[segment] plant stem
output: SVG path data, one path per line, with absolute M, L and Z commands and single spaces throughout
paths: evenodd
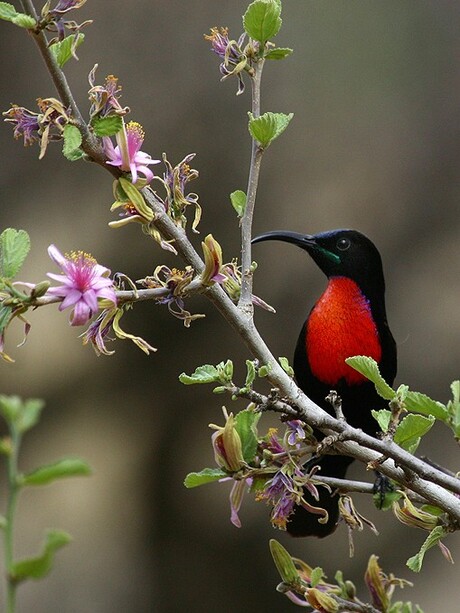
M 245 211 L 241 221 L 241 230 L 242 252 L 241 260 L 242 264 L 242 278 L 241 293 L 238 305 L 239 309 L 248 317 L 252 317 L 253 313 L 252 294 L 252 255 L 251 250 L 252 228 L 252 224 L 262 158 L 264 151 L 259 145 L 255 139 L 252 139 L 252 148 Z M 252 85 L 252 114 L 255 118 L 260 116 L 261 82 L 262 72 L 264 64 L 264 58 L 259 58 L 254 66 L 254 73 L 251 81 Z
M 11 438 L 11 452 L 8 457 L 8 496 L 5 531 L 5 544 L 4 551 L 7 587 L 7 613 L 14 613 L 15 609 L 16 595 L 16 590 L 17 584 L 12 578 L 11 572 L 13 564 L 14 520 L 19 489 L 18 482 L 18 457 L 21 438 L 19 432 L 14 424 L 10 424 Z

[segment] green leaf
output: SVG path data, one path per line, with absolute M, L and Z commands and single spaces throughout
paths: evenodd
M 388 430 L 392 415 L 391 410 L 383 409 L 378 411 L 374 410 L 371 411 L 372 415 L 377 421 L 379 425 L 381 430 L 386 433 Z
M 29 430 L 37 424 L 39 420 L 41 412 L 45 405 L 44 401 L 40 399 L 27 399 L 24 403 L 19 417 L 17 421 L 17 427 L 19 432 L 23 433 Z
M 17 13 L 15 17 L 12 21 L 17 26 L 27 29 L 34 29 L 37 25 L 36 21 L 32 16 L 22 13 Z
M 300 582 L 299 574 L 297 570 L 294 562 L 291 556 L 288 552 L 279 542 L 272 538 L 269 543 L 271 554 L 277 569 L 283 582 L 289 585 L 294 585 Z
M 268 147 L 274 139 L 276 139 L 287 127 L 293 116 L 293 113 L 288 114 L 267 112 L 256 118 L 249 112 L 249 122 L 248 126 L 251 136 L 259 143 L 262 148 Z
M 452 394 L 453 398 L 448 403 L 446 408 L 448 412 L 449 418 L 449 422 L 455 434 L 456 438 L 460 438 L 460 381 L 456 380 L 451 385 Z
M 226 363 L 222 362 L 217 365 L 217 369 L 219 373 L 221 383 L 222 382 L 231 382 L 233 376 L 233 372 L 234 368 L 233 363 L 230 359 L 225 362 Z
M 49 47 L 50 51 L 54 56 L 59 67 L 62 68 L 70 58 L 74 56 L 75 49 L 83 43 L 85 37 L 83 33 L 79 32 L 79 33 L 68 36 L 61 41 L 56 42 Z
M 0 236 L 0 276 L 10 279 L 12 279 L 16 276 L 29 252 L 30 248 L 30 239 L 28 233 L 24 230 L 16 230 L 12 228 L 6 228 Z
M 260 378 L 264 378 L 268 376 L 270 374 L 271 370 L 271 365 L 267 364 L 266 365 L 262 365 L 258 370 L 258 375 Z
M 398 501 L 402 496 L 399 492 L 395 491 L 387 491 L 383 492 L 377 492 L 372 496 L 374 504 L 378 510 L 386 511 L 392 508 L 394 502 Z
M 281 366 L 286 373 L 291 377 L 295 376 L 294 375 L 294 371 L 292 367 L 290 366 L 289 361 L 286 357 L 279 357 L 279 361 Z
M 58 479 L 76 476 L 87 476 L 92 472 L 87 462 L 79 458 L 64 458 L 48 465 L 43 466 L 33 471 L 22 476 L 20 480 L 21 485 L 27 486 L 36 485 L 45 485 Z
M 262 413 L 257 413 L 250 409 L 246 409 L 235 415 L 235 429 L 240 437 L 243 457 L 246 463 L 250 463 L 253 461 L 256 454 L 258 443 L 257 424 Z
M 265 54 L 265 59 L 274 60 L 280 60 L 284 59 L 289 56 L 293 53 L 293 49 L 289 48 L 274 48 L 276 49 L 272 49 Z
M 201 471 L 189 473 L 184 480 L 184 484 L 186 488 L 192 488 L 227 477 L 229 475 L 220 469 L 206 468 Z
M 322 568 L 320 567 L 314 567 L 316 568 L 312 569 L 310 580 L 311 587 L 316 587 L 321 580 L 322 580 L 324 576 L 324 572 Z
M 434 416 L 426 417 L 421 415 L 411 414 L 407 414 L 397 427 L 394 437 L 394 442 L 401 446 L 404 449 L 412 453 L 414 452 L 420 441 L 420 438 L 430 430 L 435 420 Z
M 10 425 L 14 424 L 21 411 L 22 403 L 20 396 L 12 396 L 0 395 L 0 413 L 6 421 Z
M 75 126 L 71 124 L 67 124 L 64 128 L 63 135 L 64 136 L 63 153 L 64 156 L 71 161 L 75 161 L 76 159 L 80 159 L 84 154 L 79 148 L 82 142 L 82 136 L 79 129 Z
M 96 136 L 101 137 L 108 136 L 112 136 L 119 132 L 122 128 L 123 124 L 122 119 L 119 115 L 112 115 L 104 117 L 95 116 L 91 121 L 91 125 Z
M 442 403 L 433 400 L 424 394 L 418 392 L 408 391 L 404 402 L 407 410 L 423 414 L 424 415 L 431 416 L 446 422 L 448 414 L 447 409 Z
M 0 2 L 0 19 L 12 22 L 14 24 L 20 27 L 31 29 L 35 28 L 36 22 L 34 18 L 29 15 L 22 13 L 17 12 L 13 5 L 5 2 Z
M 256 373 L 255 365 L 253 360 L 246 360 L 247 372 L 245 383 L 245 387 L 249 389 L 251 389 L 253 383 L 255 379 Z
M 388 400 L 392 400 L 396 395 L 395 391 L 387 384 L 381 375 L 376 361 L 370 357 L 364 356 L 354 356 L 346 359 L 345 362 L 350 366 L 362 374 L 368 379 L 373 382 L 379 395 Z
M 17 14 L 15 7 L 11 4 L 4 2 L 0 2 L 0 19 L 6 20 L 9 21 L 13 21 L 14 18 Z
M 243 26 L 247 35 L 263 44 L 268 40 L 276 35 L 280 29 L 282 22 L 280 15 L 281 13 L 281 7 L 280 3 L 273 0 L 254 0 L 248 7 L 243 17 Z
M 71 541 L 70 535 L 62 531 L 53 530 L 48 532 L 46 536 L 43 551 L 39 556 L 32 558 L 28 558 L 14 563 L 10 569 L 10 574 L 16 583 L 28 579 L 40 579 L 49 573 L 53 565 L 55 552 Z
M 13 310 L 13 306 L 5 305 L 0 303 L 0 333 L 1 335 L 9 323 L 12 315 Z
M 179 381 L 185 385 L 200 384 L 211 383 L 220 381 L 220 377 L 219 372 L 216 367 L 208 364 L 197 367 L 196 370 L 190 375 L 185 374 L 187 373 L 182 373 L 179 377 Z
M 236 190 L 230 194 L 231 203 L 236 212 L 239 217 L 243 217 L 246 208 L 246 204 L 247 198 L 245 192 L 241 190 Z
M 425 553 L 432 547 L 438 543 L 446 534 L 442 526 L 436 526 L 430 533 L 422 545 L 421 549 L 418 553 L 407 560 L 406 565 L 414 572 L 420 572 L 422 566 Z

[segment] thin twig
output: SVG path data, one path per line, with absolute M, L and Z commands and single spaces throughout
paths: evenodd
M 116 177 L 120 177 L 120 172 L 118 168 L 106 164 L 106 157 L 98 140 L 90 130 L 83 117 L 75 101 L 65 75 L 57 63 L 55 56 L 50 52 L 48 41 L 43 30 L 34 31 L 29 29 L 29 33 L 34 40 L 38 48 L 61 100 L 64 106 L 71 109 L 72 117 L 76 126 L 80 130 L 82 137 L 82 148 L 90 159 L 92 161 L 104 167 Z M 25 13 L 29 14 L 38 21 L 38 16 L 32 0 L 21 0 L 21 4 Z
M 253 137 L 250 167 L 248 182 L 246 204 L 245 211 L 241 221 L 241 233 L 242 249 L 241 256 L 242 276 L 241 293 L 238 306 L 246 317 L 251 318 L 253 314 L 252 291 L 252 280 L 253 276 L 252 265 L 252 251 L 251 246 L 253 217 L 262 158 L 264 151 Z M 264 59 L 261 58 L 256 61 L 252 78 L 252 114 L 255 118 L 260 116 L 261 81 Z

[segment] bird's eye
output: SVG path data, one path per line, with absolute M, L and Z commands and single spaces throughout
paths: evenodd
M 337 242 L 337 249 L 341 251 L 345 251 L 351 246 L 351 242 L 348 238 L 342 237 L 344 238 L 340 238 Z

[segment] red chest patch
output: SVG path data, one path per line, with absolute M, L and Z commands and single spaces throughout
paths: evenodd
M 313 374 L 322 382 L 333 385 L 343 378 L 349 384 L 361 383 L 366 378 L 344 363 L 345 358 L 357 355 L 365 355 L 373 358 L 379 363 L 381 356 L 381 349 L 377 329 L 373 319 L 368 301 L 355 282 L 348 278 L 342 277 L 331 278 L 325 291 L 314 307 L 309 318 L 306 331 L 306 344 L 308 360 Z

